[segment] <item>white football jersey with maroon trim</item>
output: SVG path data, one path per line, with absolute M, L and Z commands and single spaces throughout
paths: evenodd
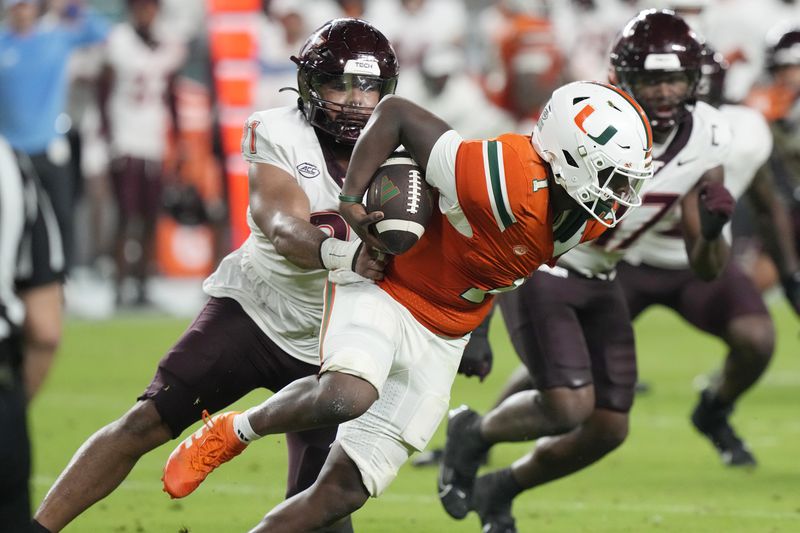
M 694 108 L 689 118 L 681 124 L 667 144 L 654 147 L 655 176 L 645 182 L 641 190 L 642 204 L 616 226 L 608 230 L 595 241 L 578 246 L 560 258 L 558 264 L 590 277 L 611 272 L 622 258 L 628 254 L 635 244 L 646 238 L 651 242 L 656 254 L 670 257 L 675 254 L 674 246 L 676 241 L 670 232 L 679 231 L 680 213 L 676 208 L 685 194 L 692 188 L 706 171 L 724 163 L 731 143 L 731 134 L 727 120 L 720 111 L 700 101 Z M 680 242 L 681 251 L 685 255 L 682 238 Z
M 761 113 L 749 107 L 738 105 L 723 105 L 719 109 L 729 122 L 732 133 L 731 147 L 723 163 L 725 186 L 737 200 L 747 190 L 757 171 L 767 161 L 772 149 L 772 137 L 768 124 Z M 680 228 L 680 219 L 681 211 L 679 205 L 667 218 L 673 221 L 673 226 L 668 228 L 666 224 L 659 224 L 654 230 L 643 235 L 626 256 L 626 261 L 636 264 L 642 263 L 662 268 L 679 269 L 689 268 L 689 262 Z M 725 235 L 730 240 L 730 223 L 725 227 Z
M 279 254 L 254 222 L 248 208 L 247 218 L 251 233 L 243 245 L 224 259 L 216 270 L 204 283 L 205 293 L 217 297 L 230 297 L 238 301 L 246 312 L 273 341 L 290 355 L 312 364 L 319 364 L 318 337 L 323 308 L 323 293 L 328 270 L 310 270 L 298 267 Z M 312 223 L 328 234 L 342 240 L 352 240 L 357 237 L 337 211 L 343 175 L 334 176 L 328 168 L 323 150 L 313 128 L 296 107 L 283 107 L 254 113 L 247 120 L 242 141 L 242 154 L 248 162 L 275 166 L 291 174 L 308 197 Z
M 111 148 L 114 156 L 129 156 L 142 159 L 159 160 L 163 158 L 169 122 L 169 110 L 165 100 L 169 79 L 183 64 L 187 52 L 182 43 L 174 41 L 163 35 L 156 35 L 157 45 L 152 47 L 145 43 L 129 23 L 120 23 L 111 30 L 107 40 L 105 63 L 113 69 L 114 82 L 107 106 L 110 119 Z

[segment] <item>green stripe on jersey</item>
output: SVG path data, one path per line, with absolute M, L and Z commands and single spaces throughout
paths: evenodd
M 490 201 L 493 213 L 498 227 L 503 231 L 517 221 L 512 213 L 506 186 L 506 180 L 502 150 L 502 144 L 496 141 L 483 141 L 484 154 L 485 172 Z

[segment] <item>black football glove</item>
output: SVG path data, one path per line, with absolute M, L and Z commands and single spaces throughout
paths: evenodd
M 786 296 L 796 313 L 796 314 L 800 315 L 800 270 L 788 276 L 782 280 L 782 283 L 784 290 Z
M 492 314 L 491 312 L 482 323 L 473 331 L 470 339 L 464 351 L 458 370 L 459 373 L 468 377 L 477 376 L 481 383 L 491 371 L 493 360 L 493 355 L 491 347 L 488 340 L 488 329 Z
M 714 181 L 709 181 L 702 184 L 699 194 L 699 214 L 700 218 L 701 232 L 705 240 L 711 241 L 717 238 L 725 225 L 730 219 L 733 213 L 735 205 L 735 199 L 722 183 Z

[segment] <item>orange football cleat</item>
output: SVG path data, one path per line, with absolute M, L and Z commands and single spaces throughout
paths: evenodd
M 170 455 L 164 469 L 163 480 L 163 490 L 173 498 L 182 498 L 192 493 L 214 469 L 241 453 L 247 445 L 238 438 L 233 428 L 233 418 L 239 412 L 227 412 L 211 417 L 205 409 L 202 414 L 204 426 L 182 441 Z

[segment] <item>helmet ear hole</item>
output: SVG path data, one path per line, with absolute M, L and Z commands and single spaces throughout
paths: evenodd
M 579 166 L 575 160 L 570 153 L 566 150 L 561 149 L 565 157 L 566 162 L 571 166 L 575 168 L 579 168 Z

